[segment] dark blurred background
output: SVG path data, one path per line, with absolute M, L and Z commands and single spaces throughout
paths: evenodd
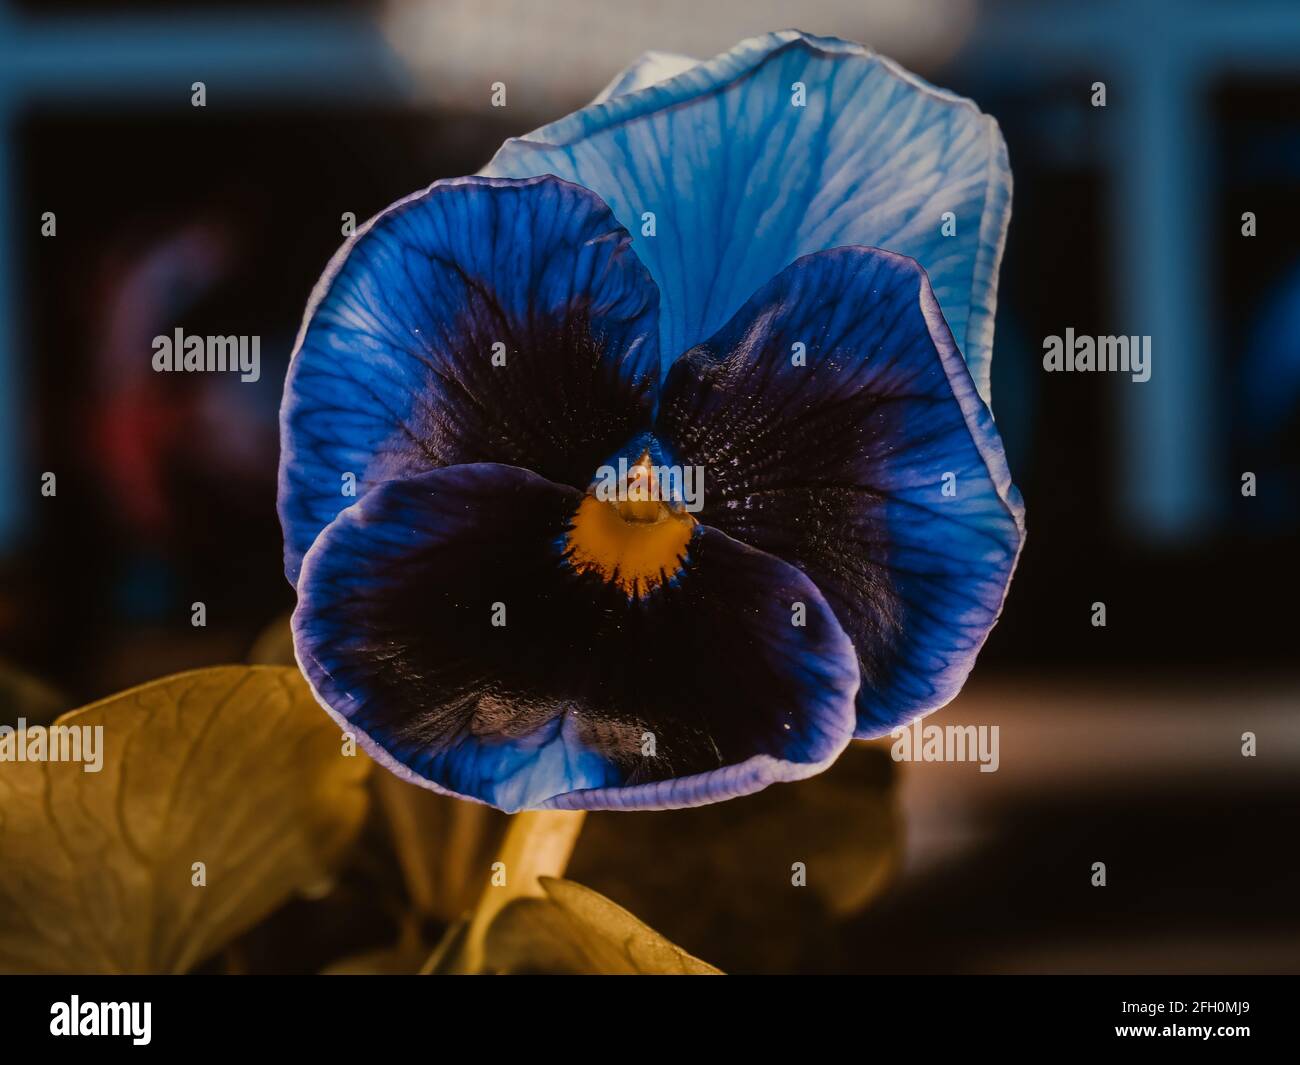
M 707 57 L 754 33 L 789 26 L 858 40 L 976 101 L 1003 125 L 1016 180 L 1013 217 L 1001 281 L 993 377 L 994 407 L 1027 508 L 1030 535 L 1004 616 L 949 719 L 1002 726 L 1002 769 L 990 775 L 962 765 L 904 767 L 901 797 L 910 837 L 902 876 L 882 901 L 807 969 L 1300 969 L 1300 686 L 1296 666 L 1300 469 L 1300 5 L 1290 0 L 1059 2 L 948 0 L 628 0 L 276 3 L 32 0 L 0 6 L 0 656 L 47 679 L 79 703 L 172 671 L 243 658 L 259 630 L 292 606 L 274 508 L 279 390 L 303 306 L 351 211 L 359 221 L 436 178 L 475 172 L 502 142 L 584 104 L 624 65 L 649 48 Z M 150 340 L 179 326 L 190 332 L 261 336 L 261 382 L 152 373 Z M 1151 334 L 1153 377 L 1043 373 L 1042 337 L 1072 328 L 1086 334 Z M 1088 887 L 1094 860 L 1110 861 L 1110 887 Z M 487 106 L 496 80 L 509 84 L 509 107 Z M 1259 757 L 1242 758 L 1240 735 L 1259 734 Z M 206 83 L 207 107 L 191 107 L 192 82 Z M 190 625 L 194 601 L 206 603 L 207 627 Z M 57 496 L 41 496 L 44 472 L 57 474 Z M 1107 627 L 1090 624 L 1096 601 L 1107 604 Z M 57 236 L 42 236 L 42 213 L 55 212 Z M 1244 472 L 1258 476 L 1257 496 L 1242 497 Z M 1106 83 L 1106 107 L 1091 106 L 1094 82 Z M 1254 213 L 1258 235 L 1242 236 L 1243 212 Z

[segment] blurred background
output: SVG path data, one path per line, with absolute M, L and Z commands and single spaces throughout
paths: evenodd
M 972 765 L 903 765 L 898 796 L 907 838 L 899 876 L 875 905 L 789 963 L 807 971 L 1300 971 L 1300 681 L 1296 653 L 1300 526 L 1300 5 L 1291 0 L 1036 2 L 1032 0 L 624 0 L 377 0 L 365 3 L 12 0 L 0 4 L 0 657 L 46 679 L 79 704 L 172 671 L 243 659 L 259 631 L 291 607 L 275 510 L 278 403 L 285 365 L 309 291 L 339 242 L 344 212 L 361 220 L 434 179 L 477 171 L 501 143 L 582 105 L 646 49 L 708 57 L 751 35 L 788 26 L 858 40 L 975 101 L 1002 124 L 1017 184 L 997 311 L 994 407 L 1028 511 L 1029 538 L 1007 607 L 966 692 L 936 720 L 1001 726 L 1001 769 L 983 775 Z M 261 336 L 261 382 L 151 372 L 151 338 L 181 326 L 188 332 Z M 1144 385 L 1120 375 L 1044 374 L 1041 339 L 1070 327 L 1083 334 L 1151 334 L 1154 372 Z M 492 82 L 509 84 L 509 107 L 489 107 Z M 1109 886 L 1090 887 L 1092 862 L 1107 862 Z M 1258 757 L 1241 757 L 1242 732 L 1258 734 Z M 192 82 L 206 83 L 207 107 L 191 107 Z M 207 604 L 207 627 L 190 625 L 193 602 Z M 57 474 L 57 496 L 41 496 L 42 473 Z M 1093 602 L 1106 603 L 1107 626 L 1092 626 Z M 1106 83 L 1106 107 L 1092 107 L 1093 83 Z M 1257 495 L 1241 495 L 1243 473 L 1257 475 Z M 43 213 L 54 212 L 57 236 L 42 236 Z

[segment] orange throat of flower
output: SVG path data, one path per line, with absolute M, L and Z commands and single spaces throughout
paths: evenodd
M 565 556 L 577 573 L 593 573 L 620 587 L 630 599 L 644 596 L 672 579 L 682 569 L 696 520 L 682 509 L 654 500 L 603 501 L 590 494 L 584 497 L 573 518 L 565 542 Z

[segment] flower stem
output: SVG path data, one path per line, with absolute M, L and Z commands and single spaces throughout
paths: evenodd
M 470 918 L 463 946 L 463 972 L 481 972 L 485 958 L 486 933 L 492 922 L 505 906 L 521 897 L 545 897 L 538 877 L 559 877 L 563 875 L 575 846 L 585 818 L 585 811 L 564 811 L 542 810 L 517 813 L 511 819 L 488 881 Z

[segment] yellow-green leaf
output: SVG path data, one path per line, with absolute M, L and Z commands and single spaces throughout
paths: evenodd
M 421 914 L 447 922 L 457 919 L 473 905 L 485 882 L 493 853 L 508 820 L 506 815 L 484 805 L 457 799 L 415 786 L 380 768 L 373 776 L 372 784 L 389 829 L 411 902 Z
M 181 972 L 191 968 L 298 892 L 318 890 L 359 828 L 365 813 L 367 760 L 345 755 L 340 730 L 319 707 L 296 669 L 234 665 L 196 671 L 155 681 L 65 715 L 57 724 L 102 730 L 103 768 L 93 774 L 74 762 L 0 763 L 0 971 L 113 973 Z
M 487 931 L 485 972 L 504 973 L 541 973 L 624 975 L 649 974 L 694 975 L 718 975 L 718 970 L 681 949 L 621 907 L 596 892 L 572 881 L 543 877 L 541 882 L 546 898 L 520 898 L 505 907 Z
M 664 934 L 715 961 L 729 972 L 770 972 L 797 969 L 842 948 L 838 925 L 864 907 L 888 885 L 901 857 L 902 832 L 893 794 L 895 767 L 887 749 L 854 742 L 826 773 L 795 783 L 775 785 L 757 794 L 692 809 L 646 812 L 598 812 L 590 814 L 566 874 L 627 906 Z

